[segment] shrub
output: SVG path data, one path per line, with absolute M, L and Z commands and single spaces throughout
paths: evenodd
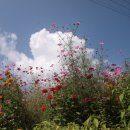
M 24 105 L 22 91 L 18 84 L 16 80 L 11 73 L 7 70 L 2 76 L 1 74 L 0 87 L 0 128 L 3 129 L 11 129 L 24 128 L 22 129 L 28 128 L 32 128 L 32 126 L 30 126 L 34 123 L 33 121 L 30 117 L 27 111 L 26 112 L 26 107 Z

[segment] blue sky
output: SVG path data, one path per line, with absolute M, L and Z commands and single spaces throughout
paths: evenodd
M 31 36 L 37 32 L 38 32 L 44 28 L 48 29 L 53 22 L 60 26 L 64 25 L 66 26 L 76 21 L 80 21 L 80 26 L 77 34 L 81 39 L 84 35 L 89 39 L 88 43 L 90 48 L 97 48 L 99 43 L 103 40 L 105 49 L 110 61 L 119 64 L 122 62 L 124 57 L 130 57 L 130 4 L 128 0 L 118 0 L 120 1 L 114 0 L 109 0 L 104 3 L 120 12 L 117 13 L 110 9 L 104 7 L 95 3 L 94 4 L 95 0 L 0 0 L 0 33 L 3 34 L 4 32 L 11 33 L 15 34 L 17 37 L 16 44 L 15 52 L 19 54 L 21 53 L 25 55 L 29 58 L 33 58 L 33 56 L 29 46 Z M 122 55 L 118 54 L 119 49 L 123 51 Z M 104 0 L 96 0 L 100 3 Z M 2 55 L 6 56 L 6 54 L 2 52 L 1 57 Z M 115 2 L 119 2 L 118 5 L 113 3 Z M 3 43 L 1 42 L 1 47 Z

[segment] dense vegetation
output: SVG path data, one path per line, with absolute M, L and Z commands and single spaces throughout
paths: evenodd
M 60 43 L 58 43 L 59 48 L 63 48 L 60 52 L 60 61 L 62 68 L 59 72 L 52 72 L 51 76 L 45 77 L 43 75 L 43 70 L 42 66 L 35 69 L 39 71 L 38 76 L 32 74 L 34 67 L 30 65 L 26 71 L 19 67 L 12 64 L 6 65 L 4 70 L 3 67 L 0 74 L 0 130 L 67 130 L 111 130 L 109 129 L 118 130 L 116 129 L 125 130 L 130 130 L 130 83 L 129 62 L 125 62 L 125 64 L 123 67 L 115 64 L 114 63 L 110 64 L 105 61 L 103 44 L 101 43 L 94 56 L 89 56 L 91 52 L 88 52 L 86 47 L 84 43 L 80 43 L 79 45 L 75 45 L 75 43 L 73 40 L 74 36 L 79 25 L 78 21 L 77 23 L 73 24 L 73 28 L 71 31 L 70 36 L 67 37 L 67 42 L 60 37 Z M 28 82 L 22 77 L 15 75 L 22 72 L 27 77 L 33 77 Z M 96 63 L 92 62 L 96 60 Z

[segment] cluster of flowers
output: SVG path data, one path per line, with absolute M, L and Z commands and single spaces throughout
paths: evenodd
M 16 83 L 14 78 L 11 72 L 11 69 L 16 65 L 14 64 L 10 64 L 5 66 L 4 67 L 1 71 L 0 69 L 0 115 L 4 115 L 5 113 L 3 109 L 3 104 L 2 106 L 3 103 L 10 104 L 11 103 L 11 99 L 7 97 L 5 93 L 3 92 L 7 90 L 11 92 L 16 92 L 17 91 L 14 86 L 15 86 L 15 82 Z
M 1 74 L 0 75 L 0 115 L 3 115 L 4 113 L 2 109 L 2 104 L 4 101 L 4 94 L 3 96 L 2 92 L 4 89 L 8 89 L 8 87 L 12 86 L 14 81 L 14 78 L 13 78 L 11 73 L 7 70 Z M 10 99 L 6 99 L 5 101 L 6 103 L 10 103 Z M 4 88 L 5 87 L 7 88 Z
M 1 85 L 6 86 L 11 86 L 13 84 L 14 78 L 11 77 L 11 73 L 8 71 L 5 72 L 6 80 L 4 80 L 4 76 L 3 78 L 1 74 L 0 79 L 1 81 L 5 81 L 1 83 Z
M 52 100 L 56 98 L 54 95 L 54 93 L 58 92 L 62 87 L 63 89 L 63 86 L 61 85 L 56 85 L 55 87 L 45 88 L 44 88 L 41 90 L 43 94 L 46 94 L 46 98 L 49 100 Z M 41 109 L 43 111 L 44 111 L 48 108 L 46 106 L 42 106 Z

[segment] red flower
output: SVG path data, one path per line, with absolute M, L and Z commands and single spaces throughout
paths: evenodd
M 47 93 L 48 91 L 45 87 L 43 90 L 42 88 L 42 93 Z
M 34 110 L 37 111 L 38 110 L 38 106 L 34 106 Z
M 60 80 L 58 78 L 54 78 L 55 81 L 59 82 Z
M 55 88 L 54 87 L 50 87 L 50 91 L 54 92 L 55 90 Z
M 53 96 L 49 94 L 49 95 L 46 97 L 50 100 L 54 99 L 54 96 Z
M 74 101 L 78 100 L 78 96 L 76 95 L 71 95 L 71 99 Z
M 57 85 L 55 88 L 56 91 L 60 90 L 62 87 L 61 85 Z
M 114 69 L 109 70 L 112 71 L 114 71 Z
M 51 105 L 52 107 L 56 107 L 57 105 L 57 103 L 52 103 Z
M 90 74 L 86 75 L 87 80 L 88 79 L 91 79 L 93 76 L 93 74 Z
M 87 97 L 83 99 L 84 104 L 85 103 L 92 102 L 94 100 L 91 98 Z
M 111 66 L 116 66 L 116 64 L 111 64 Z
M 90 66 L 89 71 L 94 71 L 94 69 L 95 68 L 91 67 Z
M 46 109 L 46 107 L 44 106 L 40 109 L 43 111 L 47 110 Z
M 35 82 L 35 84 L 38 84 L 40 80 L 38 78 Z

